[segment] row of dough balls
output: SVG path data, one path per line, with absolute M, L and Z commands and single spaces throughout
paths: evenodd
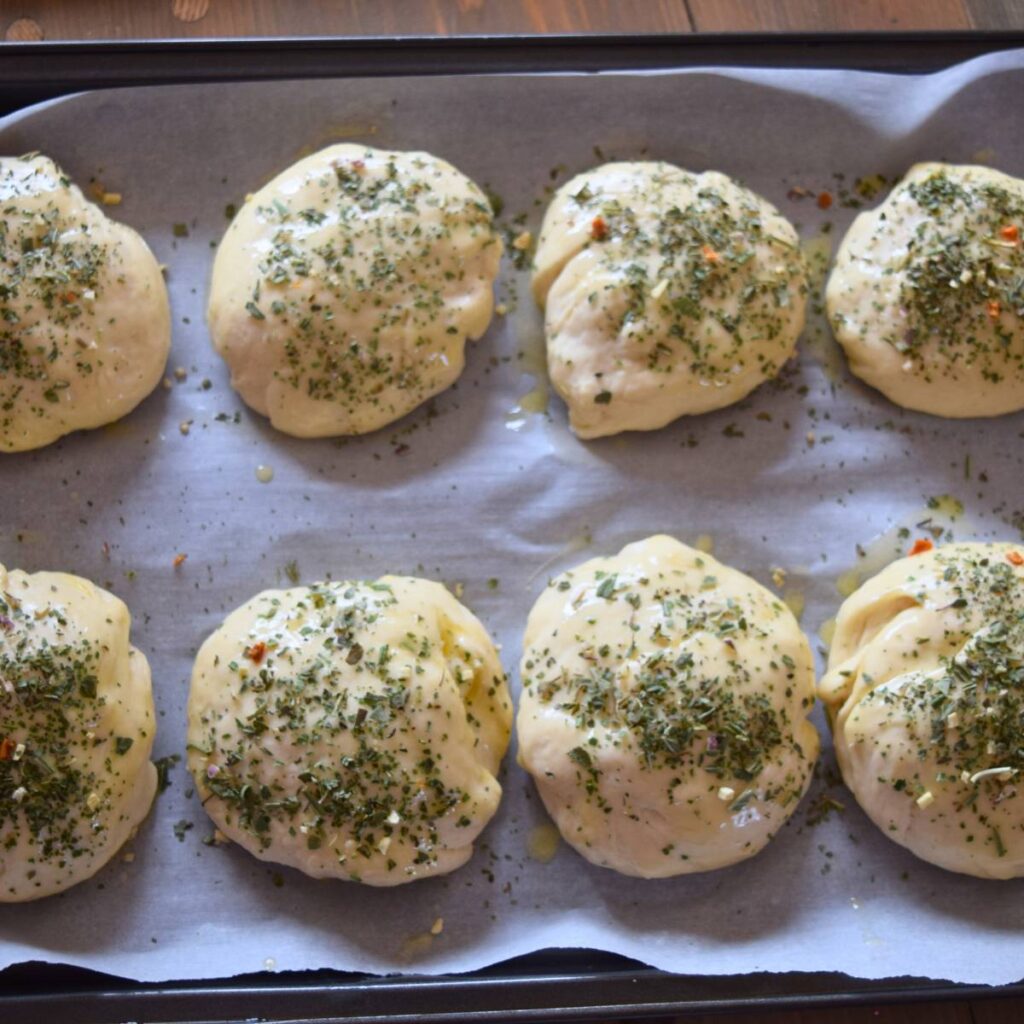
M 497 650 L 480 622 L 439 583 L 389 576 L 262 592 L 230 615 L 197 652 L 188 705 L 188 763 L 204 807 L 221 833 L 259 858 L 321 876 L 387 887 L 451 871 L 465 863 L 500 802 L 499 768 L 511 734 L 512 704 Z M 809 718 L 816 697 L 810 645 L 787 606 L 753 579 L 667 536 L 654 536 L 552 578 L 529 614 L 524 637 L 517 728 L 520 759 L 564 839 L 591 862 L 630 875 L 652 879 L 723 867 L 756 854 L 792 815 L 810 783 L 820 744 Z M 843 778 L 866 812 L 888 836 L 941 867 L 988 878 L 1024 875 L 1024 807 L 1016 779 L 1024 765 L 1024 554 L 1014 545 L 969 543 L 917 550 L 868 581 L 842 605 L 820 696 L 827 708 Z M 43 897 L 89 877 L 111 858 L 147 813 L 154 795 L 154 715 L 147 659 L 130 645 L 128 611 L 120 600 L 75 576 L 0 572 L 0 901 Z
M 549 372 L 553 385 L 568 404 L 571 427 L 583 438 L 659 428 L 681 416 L 732 405 L 776 373 L 793 353 L 804 324 L 808 283 L 796 229 L 767 201 L 716 171 L 695 175 L 664 163 L 610 163 L 574 178 L 555 193 L 539 237 L 533 286 L 536 301 L 544 307 Z M 903 407 L 947 417 L 993 416 L 1024 408 L 1024 181 L 983 167 L 916 164 L 879 207 L 858 216 L 838 249 L 825 294 L 829 320 L 853 373 Z
M 219 244 L 207 310 L 211 337 L 244 401 L 282 431 L 300 438 L 362 434 L 391 423 L 454 383 L 463 369 L 465 342 L 483 336 L 492 317 L 502 246 L 485 193 L 450 164 L 428 154 L 338 144 L 299 161 L 246 200 Z M 769 202 L 718 172 L 692 174 L 664 162 L 609 163 L 574 178 L 555 193 L 544 220 L 534 259 L 533 294 L 543 309 L 551 383 L 568 405 L 571 427 L 583 438 L 658 428 L 679 417 L 731 405 L 781 370 L 803 330 L 808 284 L 796 229 Z M 1023 181 L 983 167 L 919 164 L 879 207 L 859 216 L 841 244 L 825 293 L 829 317 L 854 373 L 902 406 L 950 417 L 991 416 L 1024 408 Z M 133 409 L 161 380 L 171 342 L 167 292 L 154 256 L 134 230 L 110 220 L 45 156 L 0 160 L 0 451 L 40 447 L 72 431 L 111 422 Z

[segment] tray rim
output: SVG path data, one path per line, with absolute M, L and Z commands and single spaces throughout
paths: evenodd
M 674 975 L 610 954 L 565 949 L 540 951 L 468 974 L 366 976 L 321 970 L 313 972 L 254 973 L 227 979 L 140 984 L 82 969 L 42 964 L 19 965 L 21 972 L 49 982 L 48 987 L 18 985 L 16 991 L 7 991 L 14 967 L 0 975 L 0 1005 L 9 1021 L 61 1020 L 67 1024 L 100 1024 L 114 1019 L 213 1024 L 255 1019 L 271 1024 L 330 1024 L 375 1024 L 406 1021 L 445 1022 L 494 1019 L 525 1022 L 604 1020 L 698 1013 L 770 1012 L 799 1009 L 1024 997 L 1024 982 L 1006 986 L 962 985 L 910 977 L 870 981 L 836 973 L 760 973 L 716 976 Z M 56 992 L 52 987 L 74 975 L 75 983 Z M 547 967 L 552 960 L 560 965 L 554 972 Z
M 868 980 L 837 973 L 807 972 L 705 976 L 672 974 L 614 955 L 584 949 L 540 951 L 467 974 L 377 976 L 330 971 L 258 973 L 200 981 L 141 983 L 66 965 L 32 962 L 0 970 L 0 1006 L 10 1022 L 58 1019 L 73 1024 L 140 1018 L 187 1022 L 220 1022 L 255 1018 L 268 1021 L 347 1022 L 488 1020 L 543 1021 L 808 1008 L 1024 996 L 1024 980 L 1004 986 L 968 985 L 910 977 Z M 742 67 L 844 68 L 900 74 L 922 74 L 990 53 L 1024 47 L 1024 29 L 975 31 L 747 32 L 694 33 L 425 36 L 293 36 L 0 42 L 0 115 L 81 90 L 211 82 L 233 82 L 296 78 L 622 71 L 705 66 Z
M 195 82 L 345 76 L 636 70 L 696 66 L 834 67 L 918 74 L 1002 49 L 1024 48 L 1024 28 L 1011 30 L 895 32 L 760 32 L 657 34 L 474 35 L 457 37 L 299 36 L 141 40 L 83 40 L 24 43 L 0 42 L 0 94 L 12 94 L 17 106 L 83 89 Z

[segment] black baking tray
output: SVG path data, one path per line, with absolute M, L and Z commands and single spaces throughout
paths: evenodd
M 82 969 L 39 963 L 19 964 L 0 973 L 0 1014 L 5 1024 L 51 1021 L 73 1024 L 108 1022 L 218 1022 L 256 1020 L 271 1022 L 532 1021 L 617 1019 L 850 1005 L 1024 996 L 1024 981 L 1003 987 L 970 986 L 910 977 L 868 981 L 836 973 L 799 972 L 705 977 L 669 974 L 615 955 L 580 950 L 545 950 L 463 975 L 378 977 L 331 971 L 256 973 L 230 979 L 143 984 Z M 384 75 L 570 72 L 712 66 L 834 67 L 901 73 L 934 71 L 986 53 L 1024 47 L 1024 31 L 810 34 L 581 35 L 537 37 L 391 38 L 281 38 L 0 44 L 0 113 L 80 90 L 180 83 Z
M 386 75 L 567 72 L 651 69 L 696 66 L 844 67 L 899 73 L 918 73 L 935 70 L 987 53 L 1024 46 L 1024 31 L 848 33 L 723 33 L 680 35 L 598 35 L 423 37 L 186 39 L 151 41 L 0 43 L 0 108 L 5 112 L 33 102 L 83 89 L 216 81 Z

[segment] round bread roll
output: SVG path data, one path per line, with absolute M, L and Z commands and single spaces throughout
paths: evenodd
M 50 159 L 37 155 L 21 158 L 0 158 L 0 450 L 12 452 L 42 447 L 75 430 L 99 427 L 127 415 L 157 386 L 163 373 L 171 341 L 169 302 L 159 265 L 143 239 L 133 229 L 111 220 L 76 187 Z
M 593 559 L 551 581 L 532 609 L 527 623 L 521 669 L 523 692 L 516 721 L 521 763 L 534 779 L 546 807 L 565 840 L 593 863 L 638 877 L 665 877 L 723 867 L 756 854 L 794 811 L 811 778 L 819 747 L 817 731 L 807 719 L 814 702 L 813 663 L 809 646 L 790 610 L 755 580 L 665 535 L 627 545 L 617 556 Z
M 454 383 L 463 370 L 465 341 L 483 336 L 493 312 L 493 284 L 499 269 L 502 247 L 487 198 L 474 183 L 445 161 L 423 152 L 388 152 L 350 143 L 326 148 L 288 168 L 246 201 L 223 238 L 215 258 L 207 318 L 214 346 L 230 367 L 232 383 L 245 402 L 281 431 L 299 437 L 363 434 L 396 420 Z
M 950 418 L 994 416 L 1024 408 L 1024 310 L 1022 238 L 1024 234 L 1024 181 L 985 167 L 927 163 L 915 165 L 878 208 L 859 214 L 842 242 L 826 290 L 826 305 L 835 336 L 846 352 L 852 372 L 900 406 Z
M 988 878 L 1008 878 L 1024 874 L 1024 794 L 1018 793 L 1024 767 L 1024 546 L 991 542 L 948 545 L 898 560 L 863 585 L 840 607 L 827 670 L 818 690 L 828 710 L 843 779 L 870 818 L 888 836 L 923 859 L 950 870 Z
M 0 902 L 21 902 L 51 895 L 89 878 L 111 860 L 150 810 L 156 787 L 156 769 L 149 759 L 156 732 L 149 666 L 144 655 L 129 643 L 130 615 L 122 601 L 84 579 L 63 573 L 8 571 L 0 565 Z
M 471 857 L 474 841 L 497 810 L 502 790 L 495 777 L 510 736 L 511 704 L 499 657 L 482 624 L 439 583 L 389 575 L 376 582 L 332 582 L 260 594 L 232 613 L 201 647 L 195 664 L 189 701 L 189 764 L 206 809 L 222 833 L 261 859 L 295 867 L 308 874 L 389 887 L 457 869 Z
M 796 229 L 762 198 L 716 171 L 695 175 L 663 162 L 608 163 L 574 178 L 557 191 L 546 213 L 536 252 L 533 288 L 536 301 L 544 307 L 549 372 L 553 385 L 568 405 L 571 428 L 582 438 L 594 438 L 629 430 L 654 430 L 683 415 L 702 413 L 735 403 L 777 372 L 792 354 L 804 323 L 807 284 Z

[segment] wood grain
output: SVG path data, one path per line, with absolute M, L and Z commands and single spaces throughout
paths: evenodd
M 180 21 L 190 23 L 203 19 L 209 12 L 210 0 L 172 0 L 171 11 L 172 15 Z
M 21 17 L 8 24 L 4 32 L 4 40 L 10 42 L 33 42 L 42 40 L 45 36 L 42 28 L 34 19 Z
M 629 32 L 640 33 L 689 32 L 691 23 L 684 0 L 451 0 L 303 0 L 287 4 L 273 0 L 114 0 L 0 0 L 0 10 L 6 22 L 28 17 L 42 26 L 46 39 L 110 39 L 258 35 L 358 35 L 456 35 L 502 33 Z M 175 10 L 191 12 L 198 6 L 209 7 L 202 16 L 194 19 L 175 16 Z
M 1024 29 L 1024 0 L 831 0 L 534 0 L 306 0 L 290 3 L 269 0 L 0 0 L 0 27 L 16 39 L 43 36 L 50 40 L 299 35 L 411 36 L 510 33 L 627 32 L 648 33 L 702 31 L 802 31 Z
M 33 21 L 48 40 L 299 35 L 453 35 L 506 33 L 628 32 L 645 33 L 703 31 L 800 31 L 1024 29 L 1024 0 L 832 0 L 514 0 L 304 0 L 292 3 L 265 0 L 0 0 L 0 25 L 6 33 L 17 21 Z M 15 38 L 29 38 L 16 28 Z
M 818 0 L 687 0 L 696 31 L 819 31 L 968 29 L 976 27 L 964 0 L 929 0 L 895 3 L 890 0 L 835 0 L 831 3 Z
M 269 0 L 0 0 L 0 29 L 17 39 L 38 36 L 36 29 L 26 33 L 24 24 L 34 24 L 47 40 L 300 35 L 454 35 L 504 33 L 630 32 L 641 33 L 704 31 L 798 31 L 1024 29 L 1024 0 L 731 0 L 305 0 L 289 3 Z
M 966 6 L 970 14 L 974 27 L 988 29 L 1024 29 L 1024 0 L 965 0 Z

